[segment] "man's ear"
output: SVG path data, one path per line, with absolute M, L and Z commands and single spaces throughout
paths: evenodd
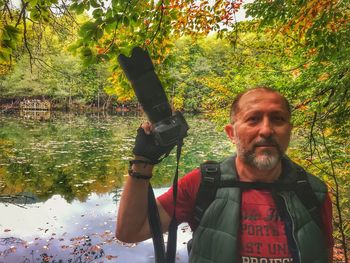
M 235 142 L 234 129 L 233 124 L 227 124 L 225 127 L 225 131 L 227 135 L 231 141 L 231 142 L 235 144 Z

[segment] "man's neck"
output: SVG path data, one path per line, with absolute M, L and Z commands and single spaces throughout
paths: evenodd
M 280 161 L 274 168 L 267 170 L 261 170 L 251 166 L 245 163 L 237 156 L 236 161 L 236 168 L 240 181 L 253 182 L 265 182 L 269 183 L 273 182 L 277 180 L 281 174 L 282 170 L 282 165 Z

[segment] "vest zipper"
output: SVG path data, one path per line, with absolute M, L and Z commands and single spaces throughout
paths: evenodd
M 295 245 L 297 249 L 298 255 L 298 262 L 301 263 L 301 258 L 300 249 L 298 245 L 297 241 L 295 237 L 295 233 L 294 228 L 295 228 L 293 220 L 291 216 L 291 214 L 288 206 L 287 203 L 286 199 L 283 194 L 277 194 L 283 199 L 287 212 L 288 212 L 288 216 L 289 216 L 292 223 L 292 235 L 294 242 Z

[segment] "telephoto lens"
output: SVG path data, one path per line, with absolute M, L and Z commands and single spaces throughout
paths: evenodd
M 177 111 L 173 114 L 169 103 L 161 83 L 154 70 L 154 66 L 147 51 L 144 50 L 139 47 L 135 47 L 133 50 L 130 58 L 123 55 L 119 55 L 118 60 L 126 76 L 130 82 L 141 105 L 148 118 L 152 124 L 152 132 L 156 144 L 163 146 L 168 146 L 175 145 L 180 142 L 183 138 L 187 136 L 188 125 L 181 113 Z
M 158 122 L 171 116 L 172 112 L 170 105 L 160 81 L 154 70 L 154 66 L 147 51 L 146 51 L 139 47 L 135 47 L 133 50 L 130 58 L 122 54 L 118 56 L 118 61 L 131 84 L 134 90 L 139 102 L 142 106 L 149 120 L 153 123 Z

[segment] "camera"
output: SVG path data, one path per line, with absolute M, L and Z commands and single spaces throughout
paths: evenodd
M 133 48 L 131 56 L 127 57 L 122 54 L 118 56 L 118 61 L 127 78 L 130 82 L 135 92 L 136 96 L 148 118 L 152 124 L 152 132 L 156 143 L 161 146 L 167 146 L 176 144 L 180 140 L 187 136 L 187 131 L 189 127 L 181 112 L 177 111 L 173 114 L 165 92 L 159 79 L 154 70 L 154 66 L 147 51 L 139 47 Z

